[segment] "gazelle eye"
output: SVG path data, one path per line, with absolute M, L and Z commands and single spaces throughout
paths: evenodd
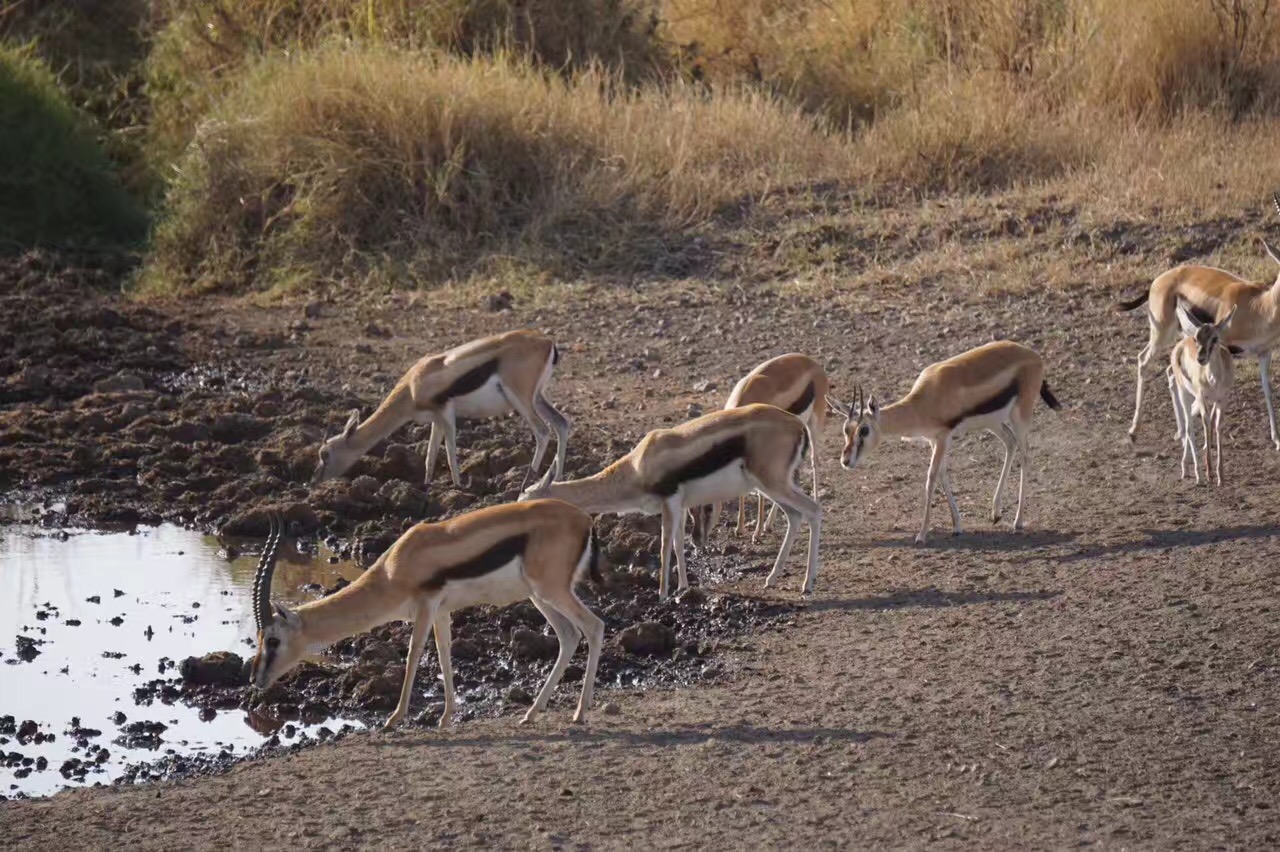
M 865 438 L 869 436 L 870 432 L 870 427 L 865 424 L 859 428 L 858 433 L 860 437 Z

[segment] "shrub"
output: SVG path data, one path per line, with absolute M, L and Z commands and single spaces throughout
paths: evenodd
M 6 128 L 0 135 L 0 247 L 11 249 L 36 244 L 130 243 L 139 239 L 145 230 L 145 220 L 139 208 L 121 186 L 112 166 L 85 119 L 73 107 L 58 86 L 53 74 L 30 50 L 0 45 L 0 127 Z
M 228 289 L 354 278 L 389 272 L 402 281 L 439 281 L 471 270 L 493 251 L 540 264 L 619 269 L 650 261 L 666 240 L 709 220 L 725 204 L 754 193 L 846 169 L 847 146 L 795 109 L 763 95 L 728 91 L 711 100 L 684 86 L 624 92 L 607 72 L 586 70 L 570 80 L 543 74 L 527 63 L 504 59 L 433 57 L 380 48 L 329 48 L 294 60 L 265 61 L 214 110 L 181 161 L 144 282 L 150 291 Z

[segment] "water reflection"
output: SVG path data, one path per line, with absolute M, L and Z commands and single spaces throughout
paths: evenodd
M 128 764 L 154 757 L 156 753 L 115 744 L 121 723 L 158 722 L 165 725 L 160 752 L 216 753 L 231 745 L 237 751 L 256 746 L 281 725 L 234 710 L 200 717 L 200 711 L 180 704 L 136 706 L 132 697 L 134 687 L 162 675 L 173 676 L 171 666 L 185 657 L 222 649 L 246 655 L 254 633 L 250 590 L 257 556 L 224 548 L 216 539 L 170 525 L 128 533 L 74 533 L 68 537 L 27 523 L 0 527 L 0 716 L 12 715 L 18 723 L 31 718 L 57 737 L 53 742 L 19 745 L 12 735 L 0 747 L 0 755 L 16 751 L 31 759 L 46 758 L 49 767 L 20 778 L 21 766 L 0 766 L 0 792 L 38 795 L 53 792 L 69 783 L 57 771 L 67 758 L 87 756 L 66 731 L 77 716 L 81 727 L 103 731 L 90 741 L 109 750 L 100 772 L 88 774 L 86 783 L 117 778 Z M 277 565 L 274 596 L 287 602 L 314 599 L 314 584 L 330 585 L 339 577 L 354 578 L 361 570 L 350 563 L 333 564 L 294 552 Z M 30 662 L 19 660 L 19 645 L 38 652 Z

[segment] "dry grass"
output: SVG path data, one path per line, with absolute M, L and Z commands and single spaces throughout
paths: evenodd
M 148 291 L 207 290 L 382 277 L 401 283 L 438 281 L 468 273 L 486 258 L 518 258 L 544 268 L 628 270 L 660 261 L 673 244 L 714 217 L 723 205 L 750 200 L 791 184 L 849 172 L 848 149 L 800 111 L 759 92 L 724 92 L 710 100 L 683 86 L 622 93 L 608 73 L 586 70 L 571 80 L 542 74 L 522 61 L 437 58 L 380 48 L 328 49 L 294 61 L 267 61 L 218 106 L 181 162 L 143 284 Z

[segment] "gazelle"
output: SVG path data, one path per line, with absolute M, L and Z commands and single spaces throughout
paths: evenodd
M 455 704 L 450 652 L 450 612 L 481 604 L 504 606 L 528 597 L 546 618 L 559 640 L 559 656 L 522 723 L 544 708 L 577 647 L 580 633 L 586 637 L 589 652 L 580 699 L 573 720 L 578 722 L 590 707 L 605 624 L 578 599 L 573 587 L 585 572 L 599 583 L 598 546 L 590 515 L 554 499 L 518 504 L 505 504 L 473 511 L 444 522 L 418 524 L 407 530 L 377 562 L 354 582 L 330 596 L 292 610 L 270 602 L 270 588 L 280 540 L 280 527 L 273 518 L 272 533 L 259 563 L 254 582 L 254 614 L 258 629 L 257 650 L 251 669 L 251 683 L 264 690 L 306 656 L 344 638 L 393 620 L 410 619 L 414 622 L 401 696 L 385 727 L 390 728 L 402 721 L 409 708 L 413 683 L 429 628 L 433 628 L 444 682 L 444 708 L 438 725 L 448 725 Z
M 787 411 L 798 417 L 808 427 L 811 445 L 815 448 L 811 457 L 813 496 L 817 495 L 816 461 L 817 447 L 826 420 L 829 383 L 825 370 L 813 359 L 798 352 L 779 356 L 760 364 L 740 380 L 729 395 L 725 408 L 732 409 L 751 404 L 770 404 Z M 694 542 L 700 545 L 708 541 L 719 517 L 722 505 L 718 502 L 694 509 Z M 772 504 L 766 520 L 763 510 L 764 495 L 757 493 L 757 515 L 752 541 L 757 541 L 762 531 L 772 523 L 778 504 Z M 739 498 L 736 534 L 741 535 L 745 527 L 746 496 Z
M 1271 440 L 1279 451 L 1280 443 L 1270 381 L 1272 350 L 1280 340 L 1280 274 L 1271 285 L 1251 282 L 1218 268 L 1185 264 L 1165 272 L 1155 279 L 1144 294 L 1113 306 L 1119 312 L 1134 310 L 1146 302 L 1149 331 L 1148 342 L 1138 355 L 1135 412 L 1128 436 L 1131 441 L 1135 439 L 1142 409 L 1144 374 L 1153 357 L 1176 341 L 1178 322 L 1175 311 L 1178 299 L 1186 301 L 1193 313 L 1210 322 L 1234 309 L 1236 313 L 1225 342 L 1233 353 L 1254 356 L 1258 361 L 1264 400 L 1268 414 Z M 1262 244 L 1269 258 L 1280 265 L 1280 255 L 1263 239 Z M 1280 199 L 1273 195 L 1273 204 L 1280 213 Z
M 939 480 L 948 501 L 956 536 L 963 530 L 945 465 L 952 439 L 972 429 L 987 429 L 1005 445 L 1005 459 L 992 503 L 992 523 L 999 522 L 1003 494 L 1016 452 L 1021 460 L 1018 504 L 1014 522 L 1015 529 L 1022 529 L 1029 446 L 1028 435 L 1037 395 L 1055 410 L 1061 407 L 1045 381 L 1042 357 L 1028 347 L 1009 341 L 995 341 L 926 367 L 905 397 L 880 410 L 872 396 L 863 407 L 860 389 L 855 407 L 831 399 L 831 407 L 846 417 L 841 465 L 850 471 L 886 437 L 925 438 L 933 450 L 925 484 L 924 518 L 915 543 L 924 543 L 928 535 L 931 500 Z
M 651 431 L 627 454 L 594 476 L 552 484 L 549 474 L 519 498 L 551 497 L 572 503 L 589 512 L 661 514 L 660 596 L 667 597 L 670 555 L 674 548 L 681 591 L 688 587 L 684 541 L 685 508 L 726 500 L 758 490 L 780 505 L 788 521 L 787 532 L 765 586 L 774 584 L 789 556 L 801 520 L 807 521 L 810 529 L 808 567 L 801 591 L 811 593 L 818 568 L 818 552 L 822 507 L 795 484 L 795 474 L 809 445 L 808 430 L 799 418 L 774 406 L 757 404 L 707 414 L 676 427 Z
M 1212 422 L 1215 448 L 1214 479 L 1221 486 L 1221 448 L 1220 431 L 1222 410 L 1229 396 L 1234 380 L 1234 359 L 1223 343 L 1236 311 L 1234 307 L 1225 318 L 1216 323 L 1205 322 L 1196 317 L 1182 302 L 1176 308 L 1177 317 L 1186 336 L 1172 349 L 1168 371 L 1169 383 L 1179 434 L 1183 444 L 1180 476 L 1185 477 L 1187 454 L 1191 455 L 1196 484 L 1200 483 L 1199 462 L 1194 445 L 1192 415 L 1199 414 L 1204 432 L 1205 474 L 1209 476 L 1209 423 Z
M 462 486 L 456 450 L 456 422 L 458 418 L 489 418 L 515 411 L 533 428 L 536 444 L 532 462 L 522 487 L 541 465 L 552 431 L 556 436 L 555 476 L 562 476 L 570 423 L 548 400 L 545 393 L 561 354 L 551 339 L 531 331 L 513 331 L 473 341 L 440 354 L 425 357 L 412 366 L 373 413 L 361 423 L 359 410 L 353 410 L 342 432 L 322 444 L 313 484 L 343 475 L 364 453 L 409 421 L 432 424 L 425 463 L 425 482 L 431 482 L 442 441 L 454 486 Z

